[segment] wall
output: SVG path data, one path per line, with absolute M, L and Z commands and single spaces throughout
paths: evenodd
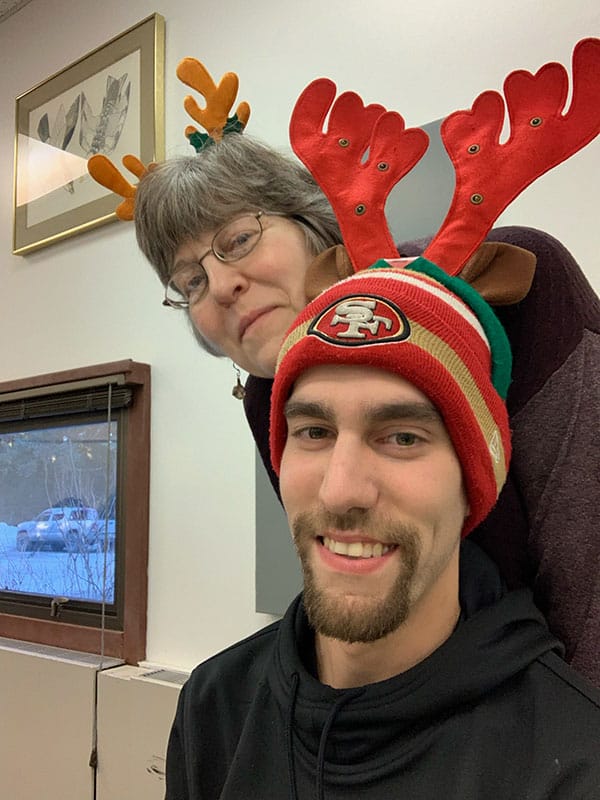
M 300 90 L 315 76 L 330 75 L 341 89 L 350 89 L 402 112 L 409 126 L 442 117 L 452 109 L 468 106 L 481 90 L 500 87 L 505 74 L 517 66 L 535 70 L 548 59 L 569 63 L 573 44 L 582 36 L 600 34 L 600 8 L 595 0 L 518 0 L 499 3 L 434 0 L 373 0 L 367 5 L 357 0 L 305 0 L 301 3 L 264 0 L 244 5 L 235 0 L 158 0 L 154 6 L 146 1 L 34 0 L 0 26 L 0 284 L 2 291 L 0 322 L 0 381 L 128 357 L 153 365 L 153 399 L 148 634 L 147 662 L 185 669 L 270 620 L 254 611 L 254 454 L 240 403 L 229 396 L 234 376 L 229 362 L 209 359 L 197 347 L 182 316 L 161 307 L 160 284 L 136 248 L 131 224 L 115 223 L 24 257 L 11 256 L 14 98 L 156 10 L 166 17 L 166 116 L 168 156 L 189 151 L 181 131 L 189 121 L 180 105 L 186 90 L 173 78 L 177 62 L 187 54 L 202 58 L 216 77 L 231 68 L 241 75 L 241 98 L 252 102 L 251 132 L 278 146 L 286 147 L 288 115 Z M 503 220 L 546 228 L 563 241 L 581 262 L 596 287 L 600 288 L 600 265 L 597 259 L 600 141 L 528 190 Z

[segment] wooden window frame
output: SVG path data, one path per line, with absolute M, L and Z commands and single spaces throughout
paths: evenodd
M 123 565 L 123 610 L 122 623 L 117 630 L 70 623 L 58 618 L 41 619 L 14 614 L 0 613 L 0 636 L 91 653 L 99 653 L 135 664 L 146 658 L 148 537 L 149 515 L 150 427 L 151 383 L 149 366 L 129 359 L 4 382 L 0 383 L 0 395 L 22 391 L 68 384 L 70 389 L 77 390 L 77 382 L 117 377 L 133 389 L 133 403 L 127 410 L 127 419 L 124 445 L 125 449 L 124 474 L 121 486 L 123 511 L 120 530 L 124 530 Z

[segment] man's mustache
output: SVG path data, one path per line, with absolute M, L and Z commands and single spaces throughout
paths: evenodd
M 388 545 L 400 545 L 406 542 L 407 537 L 413 538 L 417 536 L 418 532 L 414 525 L 374 514 L 369 510 L 353 508 L 342 514 L 335 513 L 324 509 L 316 509 L 298 513 L 292 522 L 292 534 L 296 541 L 323 536 L 325 531 L 332 530 L 342 531 L 359 530 L 366 537 Z

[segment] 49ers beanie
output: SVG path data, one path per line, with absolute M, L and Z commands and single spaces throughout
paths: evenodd
M 385 261 L 380 261 L 368 270 L 359 272 L 324 291 L 301 312 L 288 332 L 280 350 L 271 401 L 270 445 L 273 468 L 278 475 L 287 434 L 284 408 L 297 377 L 311 367 L 322 365 L 363 365 L 398 374 L 428 396 L 441 414 L 462 467 L 470 509 L 463 531 L 465 536 L 489 514 L 505 481 L 510 457 L 510 429 L 504 401 L 510 380 L 511 356 L 506 334 L 491 308 L 476 291 L 459 278 L 451 277 L 426 259 L 417 258 L 404 269 L 393 268 Z

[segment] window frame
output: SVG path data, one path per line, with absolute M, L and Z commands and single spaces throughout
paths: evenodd
M 95 613 L 93 624 L 81 624 L 75 612 L 69 612 L 66 605 L 57 617 L 50 617 L 50 597 L 47 617 L 10 613 L 0 610 L 0 636 L 91 653 L 101 653 L 133 664 L 145 659 L 146 651 L 150 452 L 150 405 L 151 395 L 150 366 L 128 359 L 4 382 L 0 383 L 0 402 L 12 393 L 33 390 L 42 395 L 45 388 L 53 394 L 61 384 L 77 392 L 79 382 L 83 390 L 86 381 L 121 382 L 133 389 L 133 401 L 129 407 L 118 412 L 124 414 L 123 464 L 119 481 L 121 496 L 120 537 L 120 569 L 122 573 L 122 616 L 117 622 L 106 620 L 104 628 L 100 626 L 101 614 Z

